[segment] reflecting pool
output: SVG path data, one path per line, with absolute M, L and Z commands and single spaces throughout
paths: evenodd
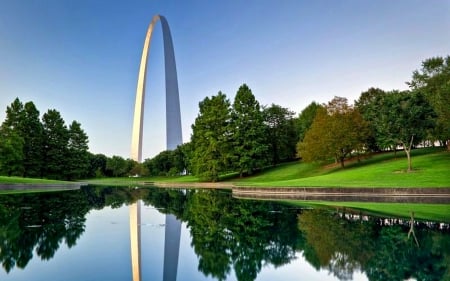
M 172 281 L 203 280 L 450 280 L 450 227 L 448 223 L 416 221 L 411 219 L 373 217 L 354 210 L 338 208 L 320 209 L 302 209 L 283 202 L 241 200 L 233 198 L 230 191 L 111 187 L 88 186 L 75 191 L 0 195 L 0 280 L 122 280 L 144 281 L 151 280 Z

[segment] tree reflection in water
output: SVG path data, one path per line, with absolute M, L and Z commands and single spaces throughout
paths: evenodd
M 198 258 L 198 271 L 219 280 L 226 280 L 233 270 L 238 280 L 255 280 L 264 265 L 269 264 L 278 267 L 289 263 L 302 254 L 308 262 L 318 270 L 323 268 L 342 280 L 351 280 L 355 271 L 363 271 L 370 280 L 404 280 L 410 278 L 421 280 L 450 280 L 450 231 L 448 225 L 433 223 L 415 222 L 414 231 L 419 245 L 412 239 L 407 239 L 410 228 L 409 220 L 378 218 L 352 214 L 347 210 L 301 210 L 292 208 L 288 205 L 271 202 L 233 199 L 229 192 L 202 190 L 150 189 L 86 187 L 76 191 L 0 196 L 0 261 L 5 271 L 9 272 L 14 267 L 25 268 L 34 255 L 43 260 L 51 259 L 62 243 L 72 248 L 85 230 L 85 215 L 92 209 L 101 209 L 107 206 L 118 208 L 141 199 L 145 205 L 151 205 L 185 223 L 191 234 L 191 244 Z

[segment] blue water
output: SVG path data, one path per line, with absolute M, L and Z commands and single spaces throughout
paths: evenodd
M 448 225 L 436 223 L 417 225 L 416 233 L 421 244 L 418 248 L 412 238 L 407 240 L 408 226 L 405 220 L 392 220 L 383 226 L 383 220 L 360 215 L 347 217 L 329 210 L 302 210 L 283 204 L 232 199 L 230 193 L 211 191 L 172 191 L 166 194 L 162 191 L 146 191 L 137 195 L 131 189 L 126 191 L 113 188 L 103 194 L 98 186 L 95 190 L 71 191 L 41 195 L 0 195 L 0 259 L 4 267 L 0 271 L 0 281 L 58 280 L 65 281 L 86 280 L 133 280 L 130 243 L 130 205 L 137 200 L 141 202 L 141 264 L 141 280 L 175 281 L 163 278 L 165 247 L 166 215 L 172 215 L 181 227 L 177 260 L 170 261 L 178 281 L 204 280 L 405 280 L 411 277 L 420 280 L 440 280 L 449 277 L 447 262 L 450 256 L 449 246 L 450 236 Z M 399 273 L 392 264 L 379 264 L 387 258 L 376 259 L 381 255 L 395 259 L 406 269 Z M 385 244 L 368 246 L 374 248 L 363 255 L 364 249 L 357 249 L 354 245 L 364 246 L 370 238 Z M 337 245 L 340 238 L 331 235 L 348 230 L 351 241 Z M 423 270 L 417 261 L 434 258 L 429 264 L 430 270 Z M 47 257 L 41 252 L 49 245 L 53 247 Z M 67 234 L 62 237 L 56 231 L 65 227 Z M 12 256 L 15 261 L 12 266 L 4 266 Z M 72 232 L 73 225 L 82 227 L 82 231 Z M 27 257 L 26 247 L 31 249 L 32 257 Z M 325 231 L 317 231 L 312 221 L 317 221 L 317 228 Z M 86 206 L 76 211 L 72 212 L 77 206 Z M 355 237 L 361 237 L 361 241 L 355 243 Z M 427 279 L 422 276 L 431 270 Z M 67 242 L 75 236 L 75 243 Z M 20 259 L 26 260 L 25 264 L 20 265 Z M 390 251 L 397 246 L 399 251 Z M 408 256 L 404 261 L 400 256 Z

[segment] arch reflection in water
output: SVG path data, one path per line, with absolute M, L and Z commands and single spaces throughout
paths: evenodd
M 131 158 L 139 163 L 142 159 L 142 143 L 143 121 L 146 77 L 148 54 L 154 26 L 160 20 L 162 27 L 164 48 L 166 93 L 166 145 L 168 150 L 174 150 L 177 146 L 182 144 L 182 140 L 181 119 L 177 76 L 175 58 L 172 39 L 169 26 L 167 21 L 162 15 L 155 15 L 148 27 L 144 44 L 141 60 L 138 78 L 132 135 Z M 166 217 L 166 225 L 164 255 L 164 273 L 163 277 L 164 281 L 176 280 L 181 224 L 174 216 L 168 214 Z M 133 281 L 141 281 L 141 272 L 140 267 L 141 263 L 140 246 L 141 242 L 140 235 L 140 201 L 130 206 L 130 234 Z
M 163 281 L 176 281 L 177 275 L 179 250 L 181 231 L 181 221 L 171 214 L 166 214 L 165 221 L 164 259 L 163 272 Z M 131 258 L 132 266 L 132 273 L 133 281 L 142 281 L 141 258 L 141 200 L 139 200 L 129 207 L 130 231 Z

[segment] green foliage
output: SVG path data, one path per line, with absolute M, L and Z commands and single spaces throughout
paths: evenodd
M 307 132 L 303 141 L 298 144 L 299 155 L 306 162 L 325 160 L 332 157 L 339 161 L 342 167 L 344 167 L 344 159 L 354 151 L 361 151 L 363 146 L 364 141 L 367 137 L 367 126 L 358 111 L 354 109 L 347 104 L 347 99 L 339 97 L 335 97 L 324 109 L 319 109 L 311 127 Z
M 418 144 L 426 138 L 428 130 L 434 127 L 434 120 L 435 114 L 432 108 L 426 100 L 423 94 L 419 92 L 402 92 L 394 91 L 383 96 L 379 103 L 379 108 L 377 112 L 376 118 L 373 122 L 379 139 L 384 140 L 384 143 L 392 142 L 396 145 L 401 144 L 405 151 L 408 159 L 408 171 L 412 171 L 412 167 L 410 153 L 412 146 Z
M 81 124 L 75 121 L 73 121 L 69 127 L 68 134 L 69 134 L 68 147 L 68 155 L 66 175 L 66 179 L 78 179 L 87 177 L 89 166 L 88 137 L 85 132 L 81 128 Z
M 89 168 L 88 137 L 81 128 L 81 124 L 75 121 L 71 124 L 69 129 L 66 128 L 65 122 L 58 111 L 54 110 L 50 110 L 42 116 L 42 123 L 40 119 L 39 112 L 33 102 L 27 102 L 24 106 L 20 100 L 16 98 L 11 105 L 7 107 L 6 113 L 6 117 L 0 128 L 0 149 L 2 153 L 0 157 L 0 174 L 15 175 L 27 177 L 47 177 L 53 179 L 78 179 L 82 177 L 86 177 L 89 173 Z
M 380 151 L 384 148 L 389 147 L 395 145 L 391 139 L 383 140 L 381 136 L 377 134 L 375 123 L 378 117 L 378 111 L 381 105 L 381 101 L 386 94 L 386 92 L 378 88 L 370 88 L 366 91 L 362 92 L 359 98 L 355 103 L 355 107 L 361 114 L 363 118 L 367 123 L 368 127 L 368 133 L 367 137 L 365 141 L 365 147 L 370 151 L 376 152 Z
M 0 172 L 9 176 L 14 175 L 19 176 L 23 175 L 24 167 L 23 163 L 24 155 L 23 149 L 24 147 L 24 138 L 21 124 L 23 123 L 24 115 L 23 104 L 17 97 L 6 110 L 6 118 L 0 128 Z
M 270 159 L 272 165 L 276 165 L 282 162 L 294 159 L 296 155 L 297 131 L 294 119 L 293 118 L 294 112 L 291 111 L 278 105 L 273 104 L 269 107 L 264 107 L 263 110 L 264 123 L 266 127 L 266 142 L 269 147 L 268 151 Z
M 426 98 L 432 106 L 437 115 L 437 122 L 436 126 L 432 132 L 435 138 L 443 142 L 447 142 L 448 149 L 450 149 L 450 69 L 450 56 L 444 57 L 432 57 L 422 62 L 422 68 L 413 72 L 412 81 L 407 83 L 413 91 L 419 91 L 425 93 Z
M 68 149 L 69 133 L 64 121 L 60 114 L 57 110 L 53 109 L 47 111 L 42 118 L 44 133 L 45 144 L 44 149 L 45 164 L 44 165 L 44 174 L 51 179 L 63 179 L 66 172 L 66 166 L 68 162 Z
M 199 103 L 199 114 L 192 126 L 193 131 L 191 141 L 194 148 L 191 161 L 192 168 L 192 172 L 199 177 L 205 180 L 212 181 L 218 181 L 220 173 L 227 171 L 229 169 L 232 155 L 231 142 L 230 144 L 231 137 L 230 124 L 231 120 L 230 111 L 230 103 L 225 94 L 220 92 L 215 96 L 207 97 Z
M 90 178 L 97 177 L 104 177 L 106 174 L 106 170 L 107 158 L 105 155 L 101 154 L 93 154 L 89 153 L 89 166 L 88 175 L 86 175 Z
M 312 102 L 312 103 L 302 110 L 298 117 L 297 121 L 296 119 L 296 123 L 298 130 L 298 140 L 296 140 L 302 142 L 308 130 L 309 130 L 316 116 L 317 112 L 320 108 L 323 108 L 323 106 L 315 102 Z
M 389 225 L 383 226 L 383 221 L 375 218 L 370 218 L 366 221 L 361 219 L 361 214 L 354 214 L 343 209 L 333 213 L 323 210 L 315 209 L 302 212 L 299 216 L 299 228 L 302 232 L 306 240 L 305 256 L 307 260 L 315 265 L 317 269 L 322 268 L 328 270 L 340 280 L 351 280 L 353 272 L 357 270 L 365 272 L 370 280 L 403 280 L 407 279 L 426 280 L 447 280 L 449 276 L 448 265 L 444 265 L 449 258 L 447 251 L 448 237 L 446 233 L 437 231 L 430 235 L 430 230 L 426 225 L 407 220 L 399 220 L 387 219 Z M 419 246 L 407 235 L 410 229 L 414 230 Z M 436 251 L 429 249 L 443 249 Z
M 189 156 L 187 156 L 191 154 L 191 143 L 187 143 L 180 145 L 174 150 L 163 151 L 154 157 L 150 159 L 145 159 L 143 166 L 146 170 L 148 175 L 153 176 L 175 176 L 183 174 L 189 169 Z M 138 173 L 136 174 L 143 175 L 142 173 Z
M 23 173 L 23 147 L 24 143 L 23 138 L 18 135 L 14 130 L 7 129 L 5 126 L 0 129 L 0 173 L 5 175 L 12 176 L 21 176 Z
M 24 108 L 24 119 L 21 125 L 22 136 L 24 139 L 24 145 L 23 149 L 24 155 L 23 163 L 24 167 L 24 177 L 40 177 L 42 174 L 42 167 L 44 163 L 43 155 L 44 149 L 44 141 L 43 126 L 39 118 L 39 112 L 35 106 L 33 102 L 26 102 Z
M 127 162 L 123 157 L 118 156 L 114 156 L 111 158 L 107 158 L 106 166 L 106 170 L 107 174 L 111 175 L 114 177 L 119 177 L 126 176 L 129 170 L 129 168 Z
M 263 121 L 263 116 L 258 102 L 248 86 L 244 83 L 239 89 L 236 95 L 232 106 L 231 115 L 231 139 L 233 150 L 233 165 L 242 178 L 244 173 L 251 174 L 257 169 L 261 169 L 266 163 L 268 147 L 265 142 L 265 127 Z

